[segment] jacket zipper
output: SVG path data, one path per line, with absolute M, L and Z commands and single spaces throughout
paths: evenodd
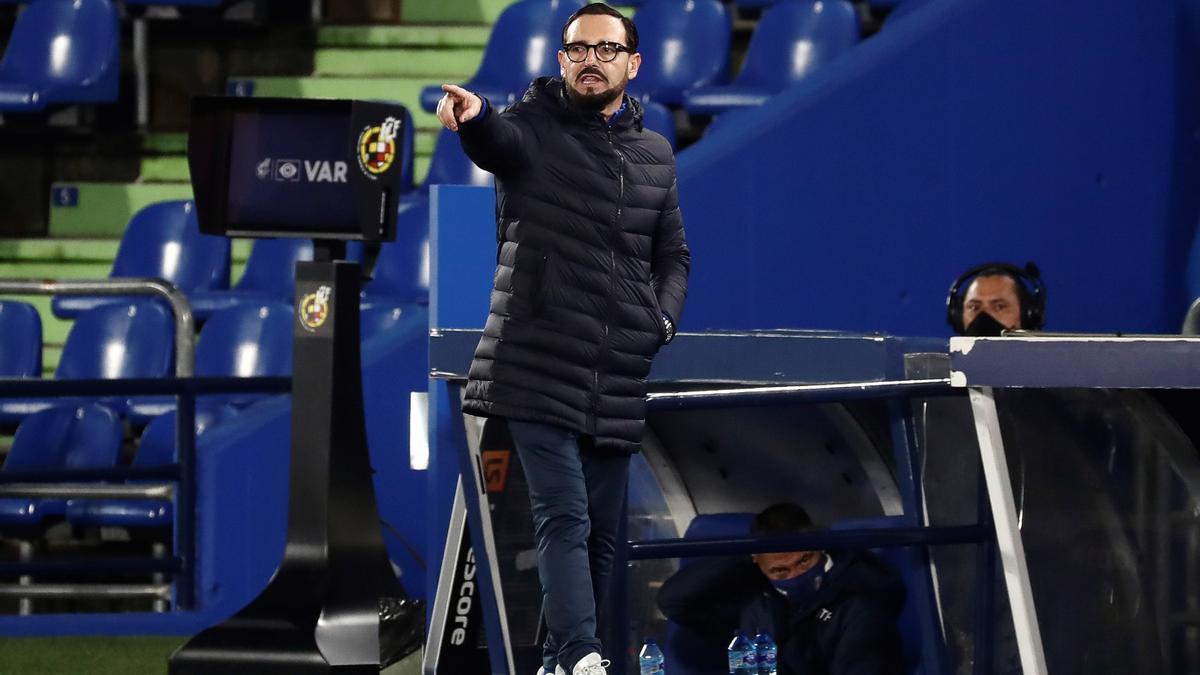
M 611 129 L 606 129 L 607 139 L 619 160 L 619 193 L 612 227 L 609 234 L 610 271 L 610 277 L 603 320 L 602 340 L 593 370 L 592 402 L 588 425 L 593 434 L 596 430 L 596 414 L 599 404 L 599 372 L 600 362 L 608 350 L 609 330 L 608 320 L 611 315 L 616 277 L 615 250 L 615 241 L 619 232 L 624 192 L 624 173 L 625 157 L 613 144 Z

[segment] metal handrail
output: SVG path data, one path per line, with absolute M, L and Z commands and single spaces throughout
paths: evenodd
M 47 598 L 51 599 L 70 598 L 136 598 L 149 597 L 169 601 L 171 597 L 171 586 L 167 584 L 50 584 L 40 583 L 35 585 L 9 584 L 0 584 L 0 597 L 35 598 Z
M 176 491 L 174 484 L 120 485 L 82 485 L 74 483 L 44 484 L 14 483 L 0 486 L 0 497 L 41 498 L 102 499 L 120 499 L 158 501 L 172 501 Z
M 25 576 L 35 575 L 42 580 L 49 578 L 99 576 L 117 573 L 140 574 L 159 573 L 176 574 L 183 570 L 182 560 L 177 557 L 165 557 L 161 558 L 105 558 L 56 559 L 17 562 L 0 562 L 0 577 Z
M 153 481 L 164 482 L 181 480 L 181 471 L 177 464 L 164 466 L 129 466 L 109 468 L 24 470 L 12 470 L 0 471 L 0 488 L 6 485 L 25 483 L 81 483 L 105 481 Z
M 956 393 L 948 378 L 849 382 L 787 385 L 775 385 L 661 392 L 654 392 L 647 395 L 647 406 L 654 409 L 673 409 L 719 407 L 754 405 L 777 405 L 792 402 L 800 403 L 829 402 L 859 399 L 888 398 L 898 396 L 914 396 Z
M 632 540 L 627 542 L 629 560 L 646 560 L 685 557 L 816 550 L 843 548 L 855 549 L 862 548 L 968 544 L 976 544 L 987 540 L 988 530 L 978 525 L 965 526 L 873 528 L 817 531 L 781 536 L 759 536 L 704 538 L 678 538 L 655 540 Z
M 39 396 L 151 396 L 155 395 L 176 396 L 187 394 L 194 395 L 220 393 L 258 393 L 269 394 L 286 393 L 290 391 L 292 378 L 288 376 L 225 377 L 195 377 L 177 378 L 173 377 L 108 379 L 96 378 L 82 379 L 0 378 L 0 398 L 19 398 Z
M 158 278 L 117 277 L 99 280 L 34 280 L 0 279 L 0 293 L 23 295 L 100 295 L 111 296 L 135 294 L 140 295 L 153 295 L 161 297 L 169 303 L 175 318 L 175 350 L 176 356 L 175 373 L 176 377 L 190 377 L 194 373 L 195 325 L 190 303 L 187 298 L 174 284 Z

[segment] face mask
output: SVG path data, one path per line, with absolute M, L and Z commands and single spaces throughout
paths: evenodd
M 794 578 L 783 580 L 771 580 L 772 587 L 787 597 L 789 603 L 796 605 L 801 604 L 814 595 L 819 590 L 825 571 L 825 559 L 823 555 L 814 566 L 804 573 Z
M 1001 324 L 990 314 L 985 311 L 976 316 L 970 325 L 966 327 L 963 335 L 977 337 L 999 337 L 1006 328 Z

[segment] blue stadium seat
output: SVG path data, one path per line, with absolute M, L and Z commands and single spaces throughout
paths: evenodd
M 123 235 L 110 277 L 157 277 L 175 285 L 185 294 L 229 287 L 229 238 L 205 235 L 199 232 L 194 206 L 191 201 L 168 201 L 149 205 L 134 215 Z M 88 309 L 107 304 L 126 304 L 134 299 L 127 296 L 56 296 L 52 303 L 52 310 L 59 318 L 73 318 Z
M 196 351 L 195 372 L 198 377 L 242 377 L 289 376 L 292 371 L 293 321 L 292 306 L 280 303 L 247 305 L 220 310 L 211 316 L 200 333 Z M 174 397 L 139 397 L 128 400 L 123 408 L 132 423 L 139 425 L 176 408 Z M 198 404 L 207 407 L 225 405 L 246 406 L 262 398 L 267 394 L 206 394 L 198 397 Z
M 41 376 L 42 364 L 42 326 L 39 314 L 33 306 L 24 302 L 9 300 L 0 300 L 0 377 L 13 378 L 35 378 Z
M 99 404 L 74 404 L 51 407 L 27 417 L 18 428 L 9 453 L 3 467 L 4 471 L 107 468 L 116 467 L 123 438 L 122 422 L 114 411 Z M 67 498 L 30 499 L 7 497 L 0 499 L 0 525 L 8 531 L 41 527 L 48 519 L 65 514 Z
M 720 0 L 652 0 L 636 13 L 636 21 L 640 40 L 639 51 L 643 56 L 642 65 L 636 78 L 630 81 L 629 90 L 632 95 L 672 106 L 681 104 L 686 91 L 721 81 L 726 75 L 730 54 L 731 16 Z
M 490 186 L 494 184 L 494 175 L 479 168 L 467 157 L 455 132 L 443 128 L 437 137 L 428 172 L 420 190 L 421 195 L 427 195 L 429 186 L 435 184 L 445 184 Z
M 413 200 L 404 204 L 398 218 L 396 241 L 383 244 L 376 263 L 372 280 L 364 287 L 362 294 L 362 305 L 364 309 L 379 305 L 394 306 L 400 304 L 428 304 L 430 266 L 428 239 L 428 200 Z
M 677 144 L 677 137 L 673 114 L 667 107 L 654 101 L 645 100 L 641 102 L 644 111 L 643 126 L 664 136 L 674 150 Z
M 415 180 L 415 165 L 414 161 L 415 149 L 415 124 L 409 111 L 405 106 L 402 123 L 403 149 L 401 161 L 400 194 L 405 195 L 413 192 L 417 187 Z
M 739 9 L 750 10 L 765 9 L 784 0 L 734 0 L 733 4 Z
M 33 0 L 18 16 L 0 66 L 0 112 L 39 112 L 54 104 L 109 102 L 117 100 L 120 65 L 120 29 L 117 11 L 108 0 Z
M 70 329 L 55 375 L 55 379 L 111 379 L 164 377 L 173 372 L 174 340 L 174 322 L 168 311 L 158 303 L 142 302 L 125 305 L 106 305 L 81 313 Z M 63 398 L 31 398 L 27 399 L 0 399 L 0 423 L 11 424 L 20 421 L 30 414 L 69 402 Z M 123 401 L 102 399 L 102 403 L 121 411 L 124 406 Z
M 231 290 L 194 291 L 190 297 L 193 313 L 200 320 L 205 320 L 216 311 L 237 306 L 254 305 L 277 302 L 293 302 L 294 292 L 295 264 L 300 261 L 311 261 L 313 257 L 313 245 L 310 239 L 259 239 L 254 242 L 241 279 Z
M 671 673 L 679 675 L 707 675 L 714 672 L 712 665 L 724 663 L 726 656 L 726 644 L 713 644 L 686 628 L 668 620 L 663 646 L 667 662 L 671 664 Z M 684 539 L 699 539 L 721 537 L 746 536 L 755 513 L 715 513 L 711 514 L 699 514 L 693 518 L 684 535 Z M 681 567 L 703 561 L 704 557 L 679 559 Z
M 764 12 L 751 39 L 742 68 L 732 84 L 701 87 L 685 93 L 683 106 L 690 112 L 698 114 L 718 114 L 729 110 L 759 105 L 788 86 L 802 80 L 816 70 L 851 49 L 860 39 L 861 29 L 855 8 L 845 0 L 782 0 Z
M 915 583 L 918 575 L 929 575 L 929 567 L 918 547 L 885 547 L 870 550 L 897 572 L 909 592 L 897 619 L 897 626 L 904 654 L 904 674 L 909 675 L 920 675 L 925 672 L 921 662 L 921 625 L 916 604 L 911 595 L 913 588 L 921 588 Z M 830 530 L 871 529 L 884 529 L 909 526 L 901 517 L 881 516 L 872 518 L 847 519 L 833 524 Z
M 1200 298 L 1193 301 L 1185 315 L 1181 329 L 1181 334 L 1189 336 L 1193 336 L 1200 335 Z
M 360 335 L 363 342 L 387 332 L 399 324 L 405 313 L 404 305 L 393 305 L 378 304 L 362 308 L 360 316 Z
M 230 0 L 125 0 L 125 5 L 153 5 L 183 7 L 218 7 L 230 2 Z
M 892 9 L 885 19 L 885 25 L 903 18 L 910 15 L 925 5 L 930 4 L 930 0 L 891 0 Z
M 508 7 L 499 15 L 492 29 L 479 69 L 472 78 L 462 85 L 466 89 L 485 97 L 495 106 L 504 107 L 518 101 L 532 81 L 538 77 L 558 74 L 557 53 L 562 41 L 562 29 L 570 15 L 584 4 L 583 0 L 519 0 Z M 434 112 L 443 93 L 439 85 L 425 88 L 421 94 L 421 107 L 429 112 Z
M 363 308 L 361 316 L 361 332 L 363 344 L 376 338 L 385 338 L 392 344 L 410 339 L 423 339 L 428 333 L 428 306 L 420 303 L 410 303 L 394 305 L 388 305 L 380 303 Z
M 71 499 L 65 505 L 65 515 L 68 522 L 79 527 L 171 528 L 173 524 L 173 510 L 171 502 L 127 499 L 99 500 Z M 144 431 L 131 466 L 143 468 L 169 466 L 177 461 L 175 437 L 175 412 L 169 412 L 153 420 Z M 194 430 L 197 438 L 209 429 L 238 414 L 237 408 L 225 405 L 196 409 Z

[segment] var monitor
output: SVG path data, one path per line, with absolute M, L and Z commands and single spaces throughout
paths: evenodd
M 207 234 L 241 237 L 289 237 L 377 242 L 394 240 L 398 198 L 404 166 L 405 146 L 411 140 L 410 118 L 404 106 L 363 101 L 227 97 L 198 97 L 193 102 L 188 154 L 200 230 Z

